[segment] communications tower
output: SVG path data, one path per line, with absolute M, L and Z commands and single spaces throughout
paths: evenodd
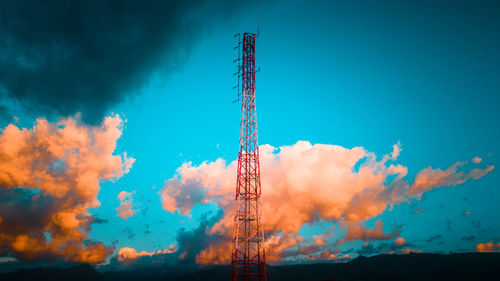
M 241 96 L 242 102 L 241 113 L 240 138 L 236 190 L 235 197 L 235 209 L 233 239 L 233 247 L 231 267 L 231 281 L 252 280 L 267 281 L 266 271 L 265 252 L 263 247 L 264 237 L 261 214 L 261 205 L 259 201 L 261 194 L 261 188 L 256 110 L 255 89 L 255 43 L 256 35 L 252 33 L 243 33 L 243 40 L 238 41 L 238 85 L 241 80 Z

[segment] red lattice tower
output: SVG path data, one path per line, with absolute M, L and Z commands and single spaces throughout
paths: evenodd
M 231 280 L 256 280 L 263 281 L 267 280 L 266 274 L 265 251 L 263 247 L 264 237 L 260 211 L 261 207 L 259 200 L 261 195 L 261 189 L 256 109 L 255 92 L 255 41 L 256 37 L 254 33 L 243 33 L 241 64 L 237 73 L 241 76 L 242 100 L 240 134 L 240 143 L 235 201 L 235 210 L 233 240 L 234 245 L 232 254 L 231 275 Z

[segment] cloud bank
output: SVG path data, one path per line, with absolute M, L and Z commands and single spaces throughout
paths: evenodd
M 88 234 L 91 224 L 100 221 L 89 213 L 89 209 L 99 207 L 100 203 L 97 199 L 101 181 L 114 181 L 128 172 L 135 160 L 124 153 L 120 155 L 113 154 L 116 147 L 116 142 L 122 133 L 123 122 L 117 114 L 105 118 L 100 126 L 89 126 L 82 123 L 77 116 L 64 119 L 56 123 L 52 123 L 42 118 L 37 119 L 32 129 L 20 128 L 10 124 L 0 132 L 0 256 L 10 256 L 23 260 L 62 260 L 74 262 L 100 263 L 113 252 L 113 248 L 89 239 Z
M 319 255 L 328 256 L 335 255 L 335 243 L 341 244 L 346 240 L 361 240 L 365 241 L 394 239 L 399 235 L 398 228 L 385 234 L 381 220 L 372 229 L 363 225 L 366 221 L 376 217 L 397 203 L 420 197 L 423 193 L 436 188 L 461 184 L 470 179 L 478 179 L 490 172 L 495 166 L 467 170 L 464 162 L 455 163 L 445 170 L 427 168 L 420 171 L 411 185 L 407 179 L 408 168 L 395 162 L 401 151 L 400 145 L 396 144 L 390 154 L 379 157 L 362 147 L 346 148 L 337 145 L 313 144 L 306 141 L 300 141 L 293 145 L 283 146 L 278 149 L 269 145 L 260 145 L 260 154 L 263 194 L 263 221 L 267 239 L 269 261 L 277 261 L 301 255 L 313 259 Z M 160 193 L 164 209 L 170 212 L 189 213 L 194 205 L 214 202 L 224 211 L 224 215 L 211 227 L 206 229 L 204 235 L 217 235 L 221 238 L 199 252 L 196 257 L 196 261 L 203 264 L 228 263 L 230 256 L 234 201 L 234 190 L 237 161 L 226 164 L 225 160 L 219 159 L 213 162 L 204 162 L 196 167 L 189 162 L 178 168 L 176 176 L 166 181 Z M 304 224 L 312 224 L 321 220 L 338 223 L 346 232 L 342 238 L 310 244 L 297 234 Z M 475 160 L 471 165 L 478 165 Z

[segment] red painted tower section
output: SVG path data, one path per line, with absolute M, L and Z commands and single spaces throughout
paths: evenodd
M 257 122 L 255 92 L 255 42 L 256 36 L 252 33 L 244 33 L 242 44 L 242 54 L 239 72 L 241 77 L 242 89 L 241 95 L 242 99 L 240 134 L 240 142 L 235 200 L 235 210 L 233 240 L 234 245 L 232 254 L 231 273 L 231 281 L 242 280 L 256 280 L 263 281 L 267 280 L 266 272 L 265 251 L 263 247 L 264 235 L 262 224 L 260 199 L 261 190 Z

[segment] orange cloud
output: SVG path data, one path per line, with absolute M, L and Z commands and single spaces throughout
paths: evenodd
M 481 158 L 476 156 L 476 158 L 475 156 L 472 160 L 472 162 L 478 164 L 483 160 Z
M 430 167 L 422 170 L 416 175 L 415 179 L 408 192 L 409 195 L 414 196 L 418 196 L 429 190 L 445 186 L 455 186 L 459 184 L 462 184 L 471 178 L 476 180 L 482 177 L 494 169 L 493 165 L 488 166 L 484 169 L 480 169 L 476 168 L 471 170 L 467 173 L 463 171 L 458 171 L 458 167 L 464 166 L 468 162 L 457 162 L 444 171 L 440 169 L 433 169 Z
M 399 249 L 396 251 L 400 254 L 404 254 L 417 253 L 422 253 L 423 251 L 417 249 L 403 248 L 404 249 Z
M 382 221 L 378 220 L 376 223 L 376 227 L 368 229 L 369 228 L 353 224 L 348 225 L 348 230 L 345 236 L 346 240 L 360 240 L 365 241 L 382 240 L 386 240 L 394 238 L 395 236 L 399 234 L 399 231 L 395 230 L 390 234 L 384 233 L 382 229 L 383 228 Z
M 312 261 L 331 260 L 349 260 L 353 258 L 348 254 L 340 255 L 336 255 L 340 252 L 338 250 L 334 251 L 329 251 L 325 250 L 320 253 L 321 254 L 315 255 L 311 255 L 306 257 L 306 260 Z
M 232 240 L 228 240 L 208 246 L 208 248 L 202 250 L 195 258 L 196 263 L 201 264 L 227 264 L 231 262 L 231 256 L 233 245 Z
M 478 179 L 494 169 L 492 165 L 484 169 L 474 169 L 466 173 L 457 171 L 457 167 L 464 164 L 456 162 L 445 171 L 430 168 L 420 171 L 411 187 L 406 179 L 408 168 L 394 162 L 402 151 L 399 144 L 394 145 L 392 152 L 380 158 L 362 147 L 346 148 L 337 145 L 313 144 L 306 141 L 300 141 L 295 144 L 277 149 L 269 145 L 260 145 L 260 155 L 262 182 L 262 207 L 264 230 L 268 236 L 269 246 L 268 261 L 277 261 L 284 258 L 283 254 L 288 249 L 299 246 L 287 240 L 288 234 L 296 234 L 306 222 L 310 224 L 320 220 L 339 223 L 346 226 L 348 230 L 347 237 L 351 240 L 389 239 L 398 236 L 396 232 L 387 234 L 382 231 L 381 224 L 371 230 L 362 226 L 362 223 L 381 214 L 395 204 L 420 195 L 427 190 L 443 186 L 460 184 L 469 179 Z M 160 192 L 164 209 L 170 212 L 189 213 L 194 205 L 214 202 L 224 210 L 224 216 L 206 232 L 230 239 L 232 235 L 235 181 L 237 160 L 227 164 L 222 158 L 213 162 L 204 162 L 198 166 L 188 162 L 178 168 L 176 176 L 166 181 Z M 204 257 L 217 257 L 204 251 Z M 210 263 L 210 259 L 202 258 L 203 263 Z M 272 255 L 270 249 L 278 249 Z
M 280 261 L 285 257 L 283 254 L 286 250 L 297 246 L 306 240 L 302 237 L 291 233 L 280 235 L 274 235 L 266 239 L 264 246 L 266 250 L 266 262 L 276 262 Z
M 100 126 L 89 126 L 80 122 L 78 116 L 64 119 L 56 123 L 49 122 L 42 118 L 38 118 L 32 129 L 20 128 L 13 124 L 8 125 L 0 134 L 0 216 L 2 220 L 0 227 L 0 254 L 8 254 L 22 260 L 51 259 L 60 259 L 76 262 L 101 263 L 114 249 L 107 247 L 100 242 L 90 241 L 87 234 L 95 218 L 88 213 L 89 208 L 97 208 L 101 203 L 97 200 L 100 182 L 117 179 L 129 171 L 134 161 L 125 154 L 113 155 L 117 139 L 121 136 L 123 120 L 117 115 L 106 117 Z
M 137 210 L 132 210 L 133 200 L 132 196 L 134 192 L 130 192 L 122 191 L 118 194 L 117 198 L 121 201 L 119 206 L 116 210 L 118 211 L 117 216 L 118 216 L 126 220 L 130 217 L 131 217 L 137 213 Z
M 150 257 L 157 255 L 171 254 L 177 251 L 177 249 L 172 243 L 167 249 L 154 251 L 155 252 L 148 252 L 144 251 L 138 252 L 133 248 L 128 247 L 120 248 L 117 253 L 117 257 L 118 261 L 119 261 L 125 265 L 129 265 L 135 263 L 139 258 L 147 256 Z
M 313 235 L 314 243 L 314 245 L 319 246 L 324 246 L 328 245 L 328 242 L 324 241 L 328 238 L 330 238 L 336 236 L 330 233 L 332 231 L 329 229 L 324 233 L 326 234 L 320 235 Z M 338 239 L 337 242 L 339 241 Z M 338 242 L 337 245 L 339 244 Z
M 479 243 L 475 245 L 477 252 L 500 252 L 500 243 L 494 243 L 491 241 L 489 242 L 483 243 Z
M 394 240 L 394 245 L 398 247 L 401 247 L 405 245 L 406 243 L 406 239 L 403 238 L 403 237 L 399 237 Z
M 421 213 L 421 212 L 425 211 L 425 208 L 422 208 L 418 209 L 412 212 L 412 214 L 416 215 L 417 214 Z

